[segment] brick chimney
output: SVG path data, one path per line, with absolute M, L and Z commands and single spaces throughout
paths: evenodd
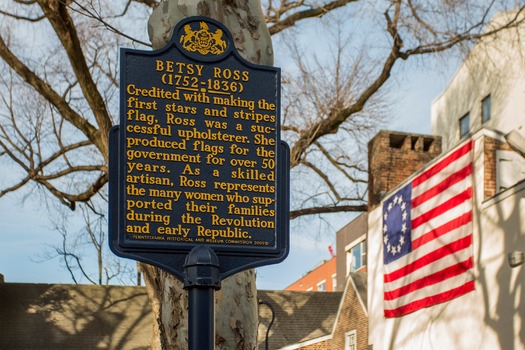
M 370 140 L 368 144 L 368 156 L 369 176 L 368 183 L 369 211 L 378 205 L 385 194 L 441 153 L 441 137 L 437 136 L 412 134 L 388 131 L 380 131 L 377 135 Z

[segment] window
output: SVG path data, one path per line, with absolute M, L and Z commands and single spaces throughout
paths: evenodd
M 345 345 L 344 349 L 347 350 L 356 350 L 357 348 L 356 334 L 356 330 L 351 330 L 353 331 L 346 332 L 345 335 Z
M 366 241 L 362 241 L 347 251 L 347 273 L 355 271 L 366 265 Z
M 336 274 L 333 274 L 332 277 L 332 287 L 333 291 L 336 291 L 337 283 L 337 281 Z
M 317 284 L 317 291 L 321 291 L 322 292 L 326 291 L 326 280 L 323 280 Z
M 468 112 L 466 115 L 465 115 L 459 120 L 460 124 L 460 137 L 462 137 L 468 134 L 469 133 L 470 125 L 470 116 Z
M 482 123 L 485 123 L 491 119 L 491 96 L 489 95 L 483 99 L 482 102 Z
M 497 150 L 496 153 L 496 193 L 512 187 L 525 178 L 525 160 L 520 155 L 513 151 Z

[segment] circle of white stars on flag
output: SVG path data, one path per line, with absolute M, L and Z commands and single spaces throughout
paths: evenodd
M 407 203 L 403 198 L 401 194 L 396 194 L 393 199 L 384 210 L 383 225 L 383 241 L 386 251 L 394 257 L 401 253 L 402 247 L 406 244 L 408 237 L 408 221 L 409 219 Z M 401 227 L 387 227 L 387 221 L 389 215 L 400 215 Z M 388 233 L 396 232 L 397 230 L 400 234 L 395 234 L 390 237 Z

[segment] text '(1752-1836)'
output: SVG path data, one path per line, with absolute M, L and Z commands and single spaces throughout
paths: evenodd
M 274 246 L 276 222 L 276 173 L 278 121 L 278 98 L 275 91 L 276 72 L 253 69 L 233 59 L 211 64 L 193 62 L 183 57 L 172 59 L 167 54 L 154 59 L 147 58 L 140 62 L 142 69 L 128 72 L 121 114 L 121 126 L 124 135 L 121 144 L 125 164 L 124 185 L 124 229 L 128 240 L 135 241 L 148 241 L 260 246 Z M 264 89 L 270 82 L 272 89 Z

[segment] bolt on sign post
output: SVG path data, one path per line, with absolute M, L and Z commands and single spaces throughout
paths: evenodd
M 213 291 L 220 288 L 220 280 L 245 269 L 281 262 L 288 255 L 289 247 L 289 148 L 280 138 L 280 68 L 250 64 L 236 52 L 231 34 L 221 23 L 206 17 L 190 17 L 177 24 L 170 43 L 163 49 L 154 51 L 121 49 L 120 124 L 110 130 L 110 198 L 109 246 L 116 255 L 148 263 L 164 269 L 182 280 L 189 291 L 190 349 L 213 348 Z M 211 339 L 206 335 L 192 335 L 192 317 L 211 317 L 211 326 L 204 332 L 202 320 L 197 323 L 200 332 L 211 333 Z

